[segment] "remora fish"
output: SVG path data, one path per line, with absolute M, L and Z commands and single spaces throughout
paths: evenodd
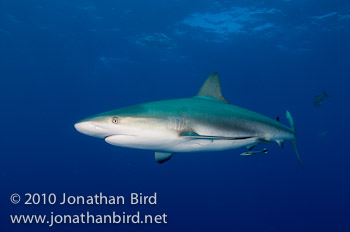
M 239 155 L 244 156 L 250 156 L 255 154 L 264 153 L 266 154 L 268 151 L 265 147 L 262 151 L 250 151 L 244 152 Z
M 287 111 L 286 116 L 289 121 L 291 129 L 275 120 L 249 110 L 228 103 L 222 95 L 218 73 L 214 73 L 209 76 L 197 95 L 193 97 L 144 103 L 110 111 L 86 118 L 76 123 L 75 128 L 83 134 L 105 139 L 106 142 L 116 146 L 151 150 L 155 151 L 155 158 L 157 162 L 162 163 L 170 159 L 174 153 L 208 151 L 215 151 L 238 148 L 245 146 L 250 148 L 260 143 L 275 141 L 281 146 L 285 140 L 291 141 L 296 152 L 301 167 L 303 167 L 296 145 L 295 126 L 291 114 Z
M 326 92 L 324 89 L 323 94 L 315 96 L 313 100 L 313 104 L 314 106 L 318 106 L 323 103 L 325 98 L 328 97 L 328 98 L 330 97 Z

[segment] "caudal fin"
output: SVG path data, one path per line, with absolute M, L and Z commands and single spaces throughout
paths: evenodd
M 294 121 L 292 116 L 289 111 L 286 111 L 286 117 L 289 122 L 291 128 L 294 132 L 295 134 L 296 129 Z
M 295 140 L 291 140 L 291 142 L 296 153 L 297 158 L 300 166 L 302 170 L 303 168 L 304 170 L 304 166 L 299 153 L 296 145 L 296 141 Z
M 292 139 L 291 142 L 296 153 L 299 164 L 302 169 L 304 169 L 304 167 L 297 148 L 296 143 L 296 139 Z M 288 120 L 290 124 L 290 126 L 294 133 L 296 132 L 296 127 L 292 116 L 289 111 L 286 111 L 286 117 Z

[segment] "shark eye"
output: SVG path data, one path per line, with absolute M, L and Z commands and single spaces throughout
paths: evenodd
M 114 124 L 118 124 L 120 121 L 121 120 L 117 117 L 113 117 L 112 120 L 113 125 Z

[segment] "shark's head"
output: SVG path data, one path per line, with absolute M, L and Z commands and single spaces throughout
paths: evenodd
M 79 121 L 74 125 L 77 130 L 82 133 L 91 136 L 101 138 L 106 138 L 110 136 L 117 135 L 133 135 L 138 132 L 135 130 L 135 126 L 140 126 L 140 123 L 136 123 L 142 118 L 141 116 L 144 110 L 140 107 L 126 107 L 98 114 L 84 119 Z
M 117 134 L 121 132 L 118 124 L 120 124 L 121 119 L 117 116 L 109 115 L 96 115 L 79 121 L 74 125 L 77 130 L 81 133 L 91 136 L 101 138 L 105 138 L 109 136 Z
M 146 149 L 150 149 L 161 150 L 163 145 L 162 141 L 173 138 L 171 136 L 178 137 L 178 133 L 172 130 L 167 127 L 167 121 L 162 117 L 154 117 L 155 112 L 149 111 L 146 108 L 139 105 L 136 105 L 115 110 L 110 111 L 83 119 L 74 125 L 77 130 L 82 133 L 93 137 L 104 138 L 107 143 L 118 146 L 122 146 Z
M 106 112 L 89 117 L 79 121 L 74 125 L 77 130 L 81 133 L 91 136 L 101 138 L 105 138 L 116 135 L 139 136 L 143 136 L 146 132 L 151 130 L 155 130 L 154 124 L 158 125 L 161 121 L 151 116 L 147 109 L 139 105 L 132 106 L 126 107 Z

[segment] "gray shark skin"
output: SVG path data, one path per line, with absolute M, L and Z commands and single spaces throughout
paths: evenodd
M 249 110 L 228 103 L 222 96 L 218 73 L 214 73 L 209 76 L 196 97 L 150 102 L 109 111 L 86 118 L 76 123 L 75 128 L 83 134 L 105 139 L 106 142 L 116 146 L 151 150 L 155 151 L 155 158 L 157 162 L 162 163 L 170 159 L 174 153 L 188 152 L 215 151 L 238 148 L 243 146 L 252 147 L 260 143 L 266 143 L 277 142 L 281 147 L 285 140 L 290 140 L 295 148 L 300 165 L 302 165 L 295 143 L 295 126 L 291 114 L 287 111 L 286 115 L 292 127 L 289 128 L 275 120 Z

